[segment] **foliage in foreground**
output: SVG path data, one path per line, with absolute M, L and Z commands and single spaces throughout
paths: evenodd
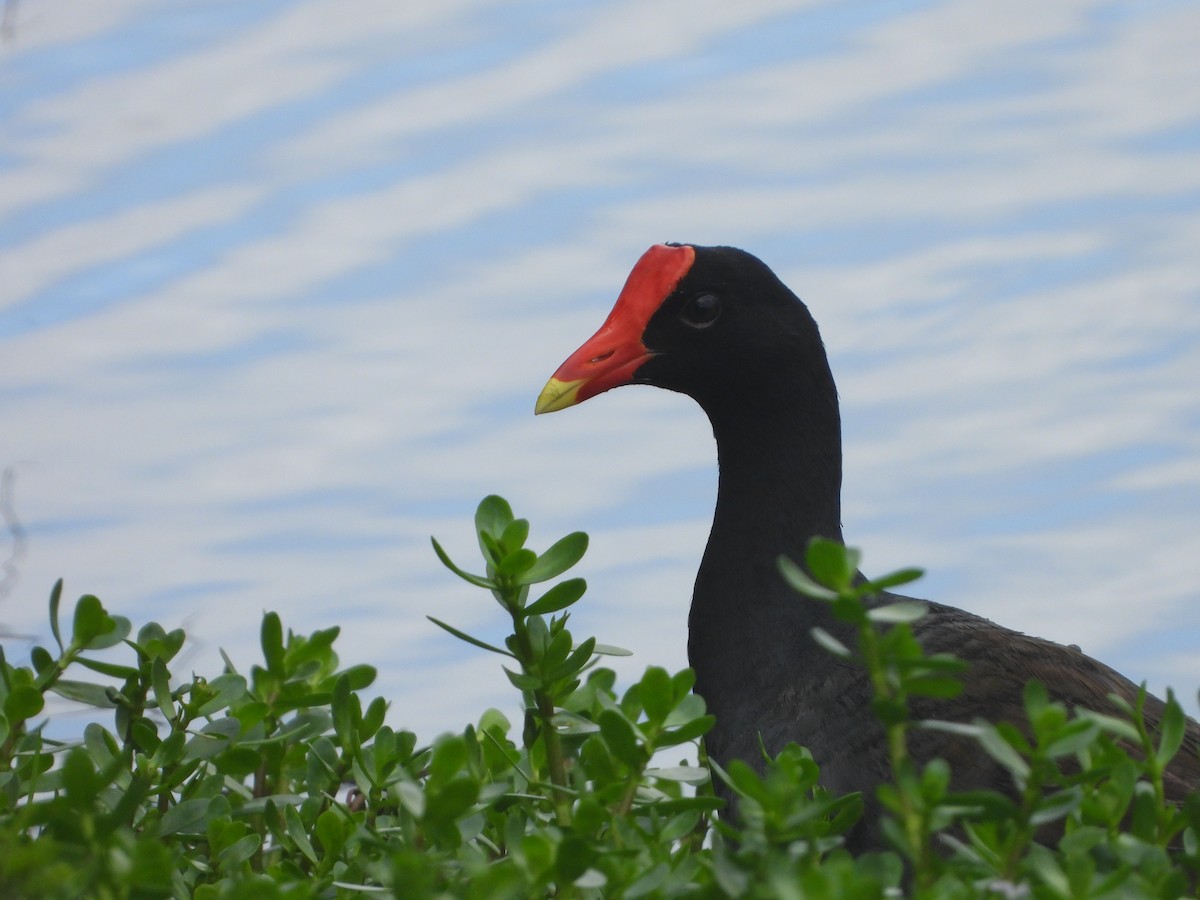
M 286 635 L 276 613 L 262 619 L 262 662 L 240 672 L 232 660 L 212 679 L 173 673 L 185 636 L 151 623 L 137 631 L 91 596 L 79 598 L 66 633 L 60 618 L 61 582 L 50 595 L 52 649 L 34 647 L 29 666 L 14 666 L 0 654 L 0 897 L 349 897 L 374 893 L 404 897 L 882 897 L 1175 897 L 1188 895 L 1199 871 L 1200 798 L 1175 808 L 1162 800 L 1162 769 L 1181 745 L 1184 716 L 1172 697 L 1161 739 L 1149 736 L 1135 707 L 1113 715 L 1063 709 L 1036 684 L 1027 690 L 1028 730 L 1007 724 L 911 722 L 907 699 L 954 693 L 961 662 L 922 654 L 909 626 L 922 612 L 914 605 L 871 606 L 869 597 L 920 574 L 910 570 L 856 586 L 857 551 L 818 541 L 808 548 L 805 570 L 783 560 L 782 573 L 803 595 L 796 602 L 826 602 L 859 636 L 853 649 L 824 632 L 813 635 L 827 650 L 865 665 L 875 690 L 874 709 L 885 726 L 895 782 L 880 789 L 892 851 L 852 857 L 841 844 L 863 808 L 857 797 L 831 797 L 819 787 L 817 766 L 804 749 L 789 745 L 760 772 L 738 761 L 718 773 L 741 797 L 741 821 L 721 822 L 705 765 L 687 760 L 711 724 L 688 669 L 673 675 L 655 666 L 623 690 L 600 658 L 621 651 L 569 633 L 569 608 L 585 594 L 582 578 L 559 579 L 584 555 L 586 535 L 570 534 L 539 555 L 525 546 L 530 528 L 498 497 L 479 506 L 475 523 L 485 567 L 481 575 L 462 570 L 433 542 L 438 556 L 458 576 L 493 595 L 512 625 L 502 647 L 433 621 L 466 642 L 503 657 L 503 671 L 521 697 L 521 722 L 490 709 L 472 726 L 426 743 L 385 723 L 387 703 L 362 697 L 376 675 L 368 666 L 341 667 L 333 646 L 339 629 Z M 950 728 L 972 736 L 1013 774 L 1014 794 L 950 794 L 945 763 L 916 764 L 907 753 L 907 734 L 917 727 Z M 111 725 L 90 724 L 79 741 L 51 741 L 40 718 L 47 692 L 111 712 Z M 95 656 L 108 647 L 126 652 L 120 663 Z

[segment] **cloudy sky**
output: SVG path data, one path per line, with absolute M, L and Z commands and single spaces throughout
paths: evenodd
M 0 532 L 0 558 L 14 556 L 0 592 L 0 631 L 48 640 L 44 601 L 56 577 L 134 620 L 188 628 L 195 645 L 184 666 L 213 675 L 221 647 L 248 669 L 265 609 L 299 632 L 340 623 L 343 660 L 376 664 L 396 722 L 428 736 L 514 702 L 493 658 L 460 645 L 425 621 L 430 613 L 494 640 L 504 633 L 499 608 L 440 568 L 427 543 L 432 533 L 466 563 L 475 552 L 470 517 L 480 497 L 498 491 L 532 522 L 535 547 L 577 528 L 593 535 L 575 630 L 636 651 L 622 671 L 685 666 L 686 612 L 717 483 L 714 449 L 705 417 L 684 396 L 627 388 L 550 417 L 531 416 L 545 378 L 601 323 L 634 260 L 658 240 L 737 244 L 763 257 L 807 302 L 820 322 L 842 397 L 846 445 L 845 530 L 873 573 L 912 563 L 930 570 L 915 592 L 1084 649 L 1161 691 L 1169 683 L 1194 702 L 1200 674 L 1200 20 L 1194 0 L 862 2 L 599 2 L 240 0 L 7 0 L 0 55 L 0 452 L 25 540 Z M 21 660 L 31 644 L 10 636 L 5 651 Z

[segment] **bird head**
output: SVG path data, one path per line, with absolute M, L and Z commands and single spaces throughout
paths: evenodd
M 657 244 L 645 252 L 632 269 L 613 308 L 600 329 L 560 365 L 539 396 L 534 411 L 538 414 L 564 409 L 617 386 L 636 383 L 650 384 L 690 395 L 711 412 L 724 401 L 743 404 L 774 395 L 773 387 L 807 358 L 828 371 L 815 323 L 804 306 L 765 264 L 747 252 L 729 247 L 701 247 L 685 244 Z

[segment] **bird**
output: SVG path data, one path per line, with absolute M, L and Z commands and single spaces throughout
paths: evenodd
M 822 785 L 835 795 L 862 792 L 866 811 L 847 843 L 856 850 L 883 847 L 875 789 L 891 777 L 884 731 L 871 711 L 869 678 L 859 665 L 825 652 L 810 635 L 818 627 L 852 646 L 853 636 L 825 604 L 800 597 L 778 572 L 781 554 L 803 566 L 803 549 L 814 536 L 841 543 L 842 446 L 838 393 L 817 324 L 805 304 L 757 256 L 733 247 L 668 243 L 651 246 L 634 265 L 608 317 L 597 332 L 563 362 L 535 402 L 537 415 L 565 409 L 619 385 L 648 384 L 693 397 L 710 419 L 717 449 L 718 489 L 710 535 L 698 570 L 688 618 L 688 656 L 698 693 L 716 720 L 704 743 L 711 758 L 724 765 L 737 758 L 762 771 L 764 750 L 774 755 L 791 741 L 806 747 L 820 767 Z M 1035 678 L 1060 703 L 1114 714 L 1110 693 L 1135 703 L 1139 686 L 1076 648 L 1011 630 L 965 610 L 922 600 L 928 613 L 912 626 L 926 653 L 951 653 L 968 663 L 962 692 L 953 698 L 912 698 L 914 719 L 1024 721 L 1024 685 Z M 909 748 L 918 763 L 940 756 L 951 764 L 951 789 L 993 789 L 1013 795 L 1012 776 L 971 738 L 944 730 L 912 729 Z M 1200 725 L 1188 719 L 1182 748 L 1165 774 L 1166 796 L 1178 800 L 1200 787 Z M 1157 729 L 1165 708 L 1161 700 L 1147 695 L 1144 714 L 1151 729 Z M 911 599 L 883 591 L 873 603 L 893 603 Z M 735 804 L 731 791 L 717 783 L 717 793 Z

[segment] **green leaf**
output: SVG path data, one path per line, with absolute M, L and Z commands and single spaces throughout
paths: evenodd
M 583 532 L 574 532 L 562 538 L 539 556 L 534 564 L 520 576 L 520 581 L 524 584 L 532 584 L 547 581 L 560 575 L 578 563 L 585 553 L 588 545 L 588 535 Z
M 595 856 L 596 852 L 589 842 L 578 836 L 567 834 L 559 845 L 556 853 L 555 866 L 559 879 L 565 883 L 573 883 L 586 872 Z
M 169 809 L 164 813 L 160 822 L 159 831 L 161 835 L 184 834 L 203 834 L 205 827 L 205 822 L 211 801 L 209 798 L 195 798 L 182 801 Z
M 1172 690 L 1168 689 L 1165 709 L 1160 724 L 1160 739 L 1156 754 L 1156 760 L 1160 766 L 1165 766 L 1174 757 L 1181 747 L 1185 731 L 1186 717 Z
M 869 701 L 873 715 L 885 726 L 897 725 L 906 721 L 908 717 L 908 710 L 904 703 L 894 698 L 878 696 Z
M 266 612 L 263 617 L 260 635 L 260 639 L 267 671 L 274 675 L 281 677 L 285 675 L 285 663 L 284 648 L 281 619 L 276 612 Z
M 215 720 L 204 725 L 199 732 L 193 735 L 185 744 L 182 760 L 187 761 L 211 758 L 228 748 L 232 740 L 237 737 L 241 729 L 240 724 L 236 718 L 229 717 Z
M 76 657 L 75 662 L 89 669 L 113 678 L 126 679 L 138 678 L 139 671 L 133 667 L 80 657 Z
M 318 862 L 318 858 L 309 838 L 299 814 L 294 806 L 288 804 L 284 809 L 284 817 L 288 836 L 296 845 L 303 855 L 314 864 Z
M 597 733 L 600 729 L 596 723 L 579 715 L 566 711 L 560 710 L 552 717 L 552 726 L 562 735 L 577 735 Z
M 340 677 L 346 678 L 352 690 L 356 691 L 363 690 L 373 684 L 377 676 L 377 671 L 375 667 L 365 664 L 358 664 L 347 668 L 338 673 Z
M 918 580 L 924 576 L 925 572 L 920 568 L 904 568 L 875 579 L 869 580 L 868 585 L 872 593 L 879 593 Z
M 247 683 L 241 675 L 227 673 L 219 676 L 206 684 L 210 690 L 214 691 L 215 695 L 196 711 L 196 715 L 203 717 L 211 716 L 228 707 L 247 694 Z M 156 664 L 161 660 L 155 660 Z
M 618 647 L 613 645 L 596 643 L 593 649 L 593 653 L 597 655 L 620 657 L 625 657 L 632 656 L 633 652 L 624 648 Z
M 963 692 L 963 684 L 959 679 L 951 677 L 917 675 L 904 680 L 905 687 L 909 694 L 913 695 L 945 699 L 956 697 Z
M 512 658 L 516 659 L 515 655 L 508 651 L 485 642 L 469 635 L 431 616 L 426 616 L 430 621 L 452 635 L 465 642 L 485 650 Z
M 576 674 L 586 666 L 593 656 L 594 638 L 588 638 L 572 650 L 569 656 L 560 664 L 554 667 L 546 676 L 548 681 L 553 681 L 569 677 Z
M 639 697 L 648 718 L 652 723 L 663 723 L 674 706 L 674 700 L 671 679 L 665 669 L 657 666 L 648 666 L 639 684 Z
M 694 740 L 706 734 L 715 725 L 715 717 L 710 715 L 702 715 L 659 735 L 655 745 L 659 748 L 663 748 Z
M 786 583 L 799 593 L 811 598 L 827 601 L 831 601 L 837 598 L 837 593 L 817 583 L 798 565 L 788 557 L 782 555 L 777 558 L 777 566 Z
M 44 700 L 41 692 L 36 688 L 30 685 L 16 685 L 4 700 L 3 710 L 7 720 L 11 723 L 21 722 L 39 714 L 44 706 Z
M 486 533 L 497 539 L 501 537 L 508 526 L 513 522 L 514 518 L 510 505 L 505 499 L 497 495 L 489 495 L 482 500 L 477 508 L 475 516 L 475 525 L 477 533 Z
M 131 631 L 131 622 L 124 616 L 109 616 L 109 620 L 112 624 L 108 630 L 90 640 L 87 645 L 88 650 L 102 650 L 116 645 L 126 640 Z
M 186 737 L 184 731 L 174 731 L 161 741 L 153 751 L 150 762 L 153 767 L 162 768 L 175 765 L 182 760 Z
M 70 680 L 60 679 L 50 687 L 51 691 L 65 698 L 100 708 L 113 708 L 117 706 L 109 696 L 109 689 L 104 686 L 90 683 Z
M 522 548 L 527 540 L 530 526 L 527 519 L 515 519 L 505 528 L 500 538 L 500 543 L 506 551 L 511 552 Z
M 345 832 L 340 816 L 332 808 L 321 813 L 316 822 L 316 834 L 321 843 L 324 852 L 324 856 L 328 859 L 337 859 L 345 843 Z
M 976 736 L 981 746 L 994 760 L 1002 765 L 1012 774 L 1019 785 L 1023 785 L 1030 775 L 1029 765 L 1009 742 L 1004 739 L 994 725 L 982 719 L 976 719 L 975 723 L 979 729 Z
M 389 705 L 387 700 L 382 697 L 375 697 L 370 703 L 364 713 L 360 733 L 366 738 L 374 735 L 381 730 Z
M 100 600 L 92 594 L 82 596 L 77 602 L 73 620 L 72 643 L 79 648 L 87 647 L 93 639 L 111 630 L 115 624 L 105 611 Z
M 532 691 L 541 689 L 543 685 L 542 679 L 536 677 L 525 673 L 514 672 L 506 667 L 502 667 L 507 677 L 514 687 L 524 691 Z
M 1101 727 L 1099 723 L 1089 718 L 1076 718 L 1063 727 L 1059 733 L 1046 745 L 1043 752 L 1047 757 L 1052 758 L 1073 754 L 1092 744 L 1100 733 Z
M 599 713 L 598 722 L 603 738 L 615 756 L 632 769 L 637 770 L 645 763 L 646 752 L 640 747 L 633 725 L 620 713 L 612 709 L 604 709 Z
M 44 647 L 38 646 L 34 646 L 30 653 L 31 662 L 36 672 L 40 674 L 50 671 L 54 667 L 55 661 L 53 657 Z M 136 676 L 136 669 L 134 673 Z
M 86 807 L 104 785 L 88 754 L 84 749 L 77 747 L 67 754 L 62 767 L 62 783 L 67 794 L 76 806 Z
M 60 577 L 55 583 L 52 589 L 49 600 L 49 614 L 51 630 L 60 652 L 64 651 L 64 646 L 60 631 L 59 618 L 59 612 L 63 587 L 63 581 Z
M 495 582 L 484 577 L 472 574 L 461 569 L 454 564 L 435 538 L 431 537 L 431 542 L 436 554 L 445 567 L 462 579 L 475 586 L 494 590 L 498 587 Z
M 340 677 L 335 684 L 331 704 L 334 730 L 342 747 L 349 751 L 357 750 L 359 744 L 356 727 L 361 719 L 361 710 L 359 698 L 352 693 L 349 681 L 344 677 Z
M 649 768 L 644 772 L 647 777 L 679 782 L 695 785 L 703 784 L 709 780 L 711 774 L 707 768 L 683 765 L 669 767 Z
M 161 657 L 156 657 L 152 664 L 152 683 L 156 704 L 168 722 L 173 722 L 176 717 L 176 713 L 169 685 L 169 673 L 165 663 Z
M 927 612 L 927 605 L 919 601 L 904 601 L 870 609 L 867 612 L 867 616 L 870 621 L 880 624 L 911 623 L 924 617 Z
M 817 582 L 837 592 L 848 591 L 856 577 L 861 555 L 857 549 L 820 537 L 815 537 L 810 540 L 805 553 L 805 560 L 807 568 Z
M 262 838 L 258 833 L 251 833 L 242 837 L 220 852 L 217 859 L 218 867 L 223 871 L 228 871 L 240 867 L 254 856 L 261 844 Z
M 572 605 L 582 597 L 586 590 L 586 581 L 582 578 L 573 578 L 554 585 L 536 601 L 525 608 L 525 615 L 544 615 L 553 613 Z
M 853 655 L 851 650 L 837 638 L 823 628 L 815 627 L 810 629 L 810 633 L 816 643 L 837 657 L 849 660 Z
M 1040 798 L 1029 820 L 1031 825 L 1038 826 L 1063 818 L 1080 806 L 1083 799 L 1083 794 L 1080 786 L 1074 786 L 1054 794 Z
M 532 568 L 537 561 L 538 557 L 533 551 L 525 548 L 506 553 L 495 568 L 497 575 L 505 577 L 512 577 L 519 576 Z

